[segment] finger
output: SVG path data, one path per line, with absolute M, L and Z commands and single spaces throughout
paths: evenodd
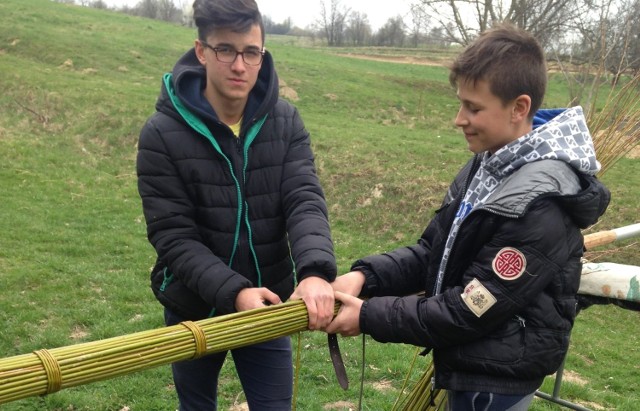
M 335 318 L 330 324 L 325 327 L 325 331 L 330 334 L 335 334 L 339 333 L 338 329 L 339 327 L 339 325 Z
M 307 308 L 308 316 L 308 328 L 311 330 L 316 330 L 318 326 L 318 313 L 316 304 L 314 300 L 305 301 L 305 303 Z
M 265 304 L 266 305 L 272 305 L 279 304 L 282 302 L 280 298 L 277 294 L 271 292 L 267 292 L 269 293 L 265 293 L 262 297 Z
M 344 293 L 340 291 L 335 291 L 334 295 L 335 299 L 336 300 L 340 301 L 342 303 L 347 303 L 351 297 L 352 299 L 353 297 L 351 295 Z
M 289 300 L 297 300 L 301 298 L 301 295 L 299 293 L 297 287 L 291 295 L 290 294 Z
M 329 305 L 324 303 L 322 308 L 318 314 L 317 325 L 318 329 L 324 330 L 331 322 L 333 318 L 333 304 Z

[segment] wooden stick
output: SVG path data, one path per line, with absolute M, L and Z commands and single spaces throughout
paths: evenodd
M 638 223 L 610 230 L 603 231 L 590 234 L 584 236 L 584 245 L 587 250 L 616 241 L 627 239 L 640 235 L 640 223 Z

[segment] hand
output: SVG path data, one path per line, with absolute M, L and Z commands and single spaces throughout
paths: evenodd
M 338 333 L 344 336 L 356 336 L 360 334 L 359 319 L 363 300 L 353 296 L 337 291 L 335 292 L 335 298 L 342 303 L 337 315 L 326 329 L 326 333 Z
M 330 283 L 319 277 L 313 276 L 309 276 L 300 281 L 290 299 L 302 299 L 306 306 L 309 318 L 308 327 L 311 330 L 323 330 L 331 321 L 334 314 L 334 293 Z
M 266 288 L 262 287 L 263 288 L 243 288 L 238 294 L 235 301 L 235 307 L 238 312 L 263 307 L 266 305 L 277 304 L 282 302 L 278 295 Z
M 331 284 L 334 290 L 354 296 L 359 296 L 365 283 L 365 275 L 360 271 L 352 271 L 345 274 L 338 276 L 335 281 Z

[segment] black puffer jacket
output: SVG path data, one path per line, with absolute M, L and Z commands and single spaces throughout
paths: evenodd
M 379 341 L 408 343 L 433 349 L 437 387 L 453 390 L 476 391 L 525 395 L 538 388 L 544 377 L 557 369 L 568 349 L 569 337 L 576 311 L 576 295 L 579 285 L 583 239 L 580 229 L 594 223 L 604 211 L 609 201 L 609 192 L 595 177 L 581 175 L 579 179 L 567 164 L 556 161 L 541 161 L 524 166 L 518 173 L 518 177 L 505 185 L 499 195 L 508 194 L 478 210 L 471 212 L 462 224 L 448 261 L 440 294 L 429 298 L 418 296 L 399 298 L 384 295 L 408 295 L 424 291 L 428 297 L 433 294 L 446 240 L 470 177 L 474 175 L 479 163 L 477 156 L 459 174 L 451 186 L 444 204 L 424 232 L 418 244 L 357 261 L 351 269 L 364 271 L 367 281 L 362 295 L 377 296 L 364 302 L 360 318 L 361 330 Z M 495 274 L 502 268 L 495 266 L 497 258 L 512 248 L 519 250 L 526 266 L 524 273 L 512 282 Z M 475 278 L 487 292 L 477 295 L 476 308 L 491 307 L 479 316 L 465 304 L 463 295 Z M 562 195 L 564 184 L 580 186 L 576 195 Z M 490 295 L 496 299 L 492 306 L 485 297 Z
M 193 320 L 235 311 L 234 302 L 239 291 L 247 287 L 265 286 L 286 300 L 293 291 L 295 272 L 298 280 L 313 274 L 332 282 L 337 272 L 323 192 L 316 174 L 309 136 L 296 109 L 278 96 L 278 82 L 270 54 L 266 53 L 257 82 L 249 97 L 239 138 L 235 138 L 231 130 L 219 120 L 201 93 L 205 74 L 192 49 L 179 60 L 172 73 L 165 75 L 155 114 L 150 117 L 140 133 L 137 162 L 138 186 L 147 225 L 148 237 L 158 256 L 151 275 L 153 290 L 161 303 L 185 317 Z

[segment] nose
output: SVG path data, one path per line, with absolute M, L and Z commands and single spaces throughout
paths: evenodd
M 459 127 L 464 127 L 462 126 L 468 125 L 468 121 L 464 115 L 463 111 L 463 107 L 460 107 L 454 121 L 456 126 Z
M 246 66 L 244 62 L 243 57 L 239 52 L 236 56 L 235 60 L 231 63 L 231 66 L 232 70 L 237 71 L 245 71 L 246 67 Z

